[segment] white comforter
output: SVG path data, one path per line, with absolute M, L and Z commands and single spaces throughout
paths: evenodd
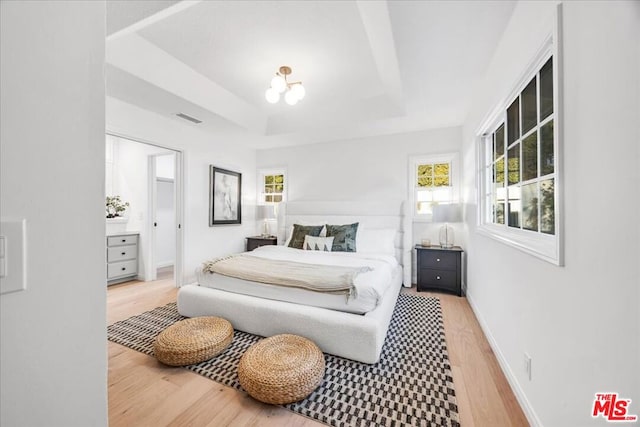
M 333 266 L 368 267 L 372 270 L 358 275 L 353 283 L 356 289 L 355 296 L 347 299 L 342 295 L 327 295 L 301 289 L 294 289 L 273 285 L 260 284 L 208 273 L 200 274 L 200 284 L 204 286 L 271 299 L 275 299 L 309 305 L 317 306 L 356 313 L 365 313 L 376 307 L 392 282 L 392 277 L 395 271 L 399 267 L 396 258 L 391 255 L 364 254 L 341 252 L 308 251 L 281 246 L 263 246 L 254 250 L 250 255 L 262 258 Z

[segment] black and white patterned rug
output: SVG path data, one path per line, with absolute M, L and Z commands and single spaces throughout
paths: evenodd
M 440 303 L 438 298 L 401 294 L 396 305 L 379 362 L 371 365 L 331 355 L 325 353 L 326 371 L 322 384 L 305 400 L 284 406 L 293 411 L 331 426 L 460 426 L 451 369 L 446 348 Z M 108 326 L 108 339 L 114 342 L 152 356 L 154 339 L 165 328 L 184 318 L 177 313 L 175 302 Z M 237 366 L 242 354 L 263 337 L 235 330 L 233 341 L 227 350 L 212 359 L 186 368 L 222 384 L 242 390 L 237 377 Z

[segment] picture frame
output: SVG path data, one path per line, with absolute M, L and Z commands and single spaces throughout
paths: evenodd
M 242 174 L 210 165 L 210 181 L 209 196 L 210 200 L 209 207 L 209 226 L 235 224 L 241 224 L 241 202 Z

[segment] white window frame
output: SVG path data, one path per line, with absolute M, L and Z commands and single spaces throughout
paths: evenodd
M 259 169 L 257 175 L 257 187 L 258 191 L 257 204 L 259 206 L 272 204 L 276 205 L 280 202 L 267 202 L 265 199 L 267 194 L 264 192 L 265 180 L 264 182 L 265 176 L 274 175 L 283 175 L 284 182 L 284 186 L 282 196 L 282 202 L 286 202 L 287 198 L 288 186 L 289 186 L 286 168 L 271 168 L 267 169 Z
M 562 58 L 558 48 L 559 43 L 560 11 L 559 9 L 554 27 L 510 94 L 496 107 L 476 132 L 477 162 L 478 233 L 489 237 L 558 266 L 564 266 L 563 247 L 563 196 L 563 165 L 561 148 L 563 119 L 562 102 Z M 552 235 L 510 227 L 505 224 L 495 224 L 488 217 L 492 207 L 487 204 L 487 178 L 485 174 L 488 153 L 486 140 L 502 123 L 506 124 L 506 110 L 551 56 L 553 57 L 554 109 L 553 115 L 554 127 L 554 204 L 555 235 Z M 507 165 L 505 157 L 505 181 L 507 178 Z M 509 145 L 505 137 L 505 146 Z M 505 206 L 505 218 L 508 213 Z
M 409 172 L 408 176 L 409 184 L 409 197 L 412 209 L 413 222 L 432 222 L 433 218 L 433 214 L 420 214 L 417 210 L 417 192 L 421 189 L 417 185 L 417 173 L 418 165 L 425 164 L 450 163 L 450 178 L 451 200 L 443 203 L 458 203 L 460 199 L 459 157 L 459 153 L 454 152 L 452 153 L 446 153 L 427 155 L 419 155 L 411 156 L 409 160 Z

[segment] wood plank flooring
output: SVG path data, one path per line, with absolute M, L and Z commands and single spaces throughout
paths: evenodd
M 130 426 L 323 426 L 317 422 L 279 407 L 262 404 L 242 393 L 181 368 L 166 367 L 151 357 L 114 343 L 108 342 L 109 358 L 108 388 L 109 402 L 109 425 L 113 427 Z M 517 427 L 529 425 L 466 299 L 450 295 L 423 292 L 418 294 L 414 287 L 402 291 L 422 296 L 435 296 L 440 298 L 444 317 L 445 331 L 462 427 Z M 151 282 L 128 282 L 109 287 L 107 312 L 109 324 L 176 300 L 177 291 L 170 278 Z

